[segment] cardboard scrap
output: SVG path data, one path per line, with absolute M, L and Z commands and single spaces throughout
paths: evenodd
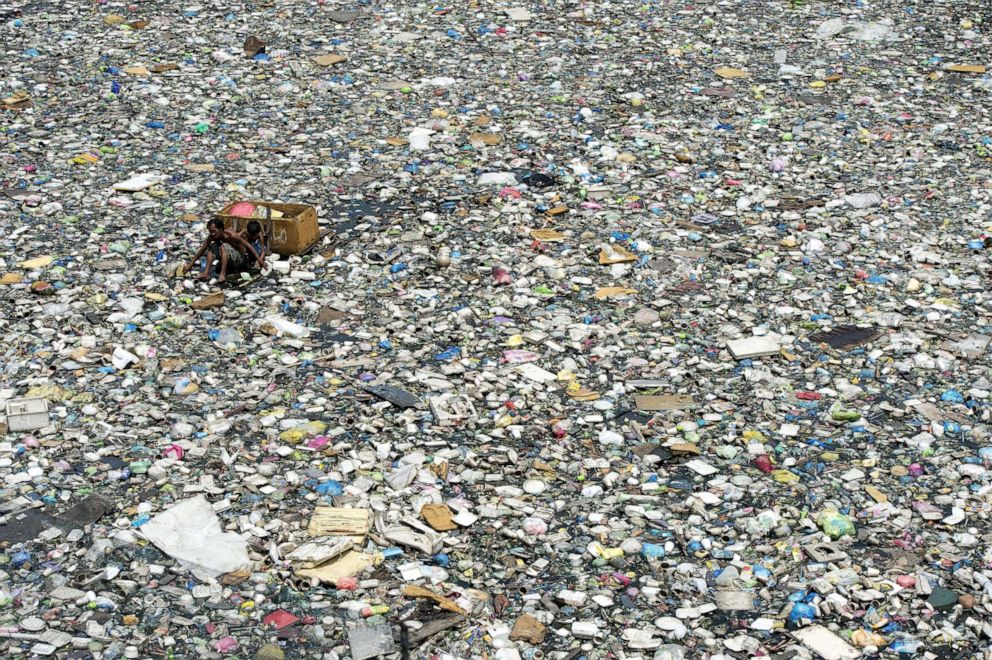
M 546 635 L 546 626 L 534 617 L 528 614 L 522 614 L 515 622 L 510 633 L 509 637 L 511 641 L 526 641 L 533 645 L 539 645 L 543 643 Z
M 325 67 L 347 61 L 347 57 L 339 54 L 325 54 L 313 58 L 313 60 L 317 65 Z
M 579 386 L 578 383 L 572 383 L 572 385 L 567 388 L 566 392 L 570 398 L 580 401 L 596 401 L 599 397 L 598 392 Z
M 4 108 L 12 110 L 19 110 L 28 108 L 32 106 L 31 99 L 27 92 L 21 90 L 8 97 L 2 99 L 2 103 Z
M 452 522 L 452 511 L 446 504 L 426 504 L 421 509 L 421 516 L 427 523 L 432 528 L 436 531 L 449 531 L 457 528 L 456 524 Z
M 308 578 L 316 578 L 322 582 L 333 584 L 342 578 L 355 576 L 376 563 L 374 555 L 354 550 L 349 550 L 342 555 L 328 562 L 316 567 L 295 570 L 298 576 Z
M 568 212 L 569 208 L 564 205 L 559 205 L 554 207 L 547 210 L 546 214 L 550 216 L 556 216 L 564 214 Z
M 750 75 L 745 71 L 731 67 L 719 67 L 714 70 L 715 74 L 721 78 L 728 79 L 746 78 Z
M 874 499 L 877 503 L 884 503 L 888 501 L 887 496 L 878 489 L 873 486 L 869 485 L 865 485 L 864 488 L 865 492 Z
M 163 358 L 160 362 L 160 367 L 162 371 L 166 373 L 179 370 L 185 365 L 185 361 L 177 358 Z
M 597 290 L 593 295 L 594 298 L 601 300 L 615 297 L 624 296 L 636 293 L 636 290 L 628 287 L 615 286 L 613 287 L 604 287 Z
M 332 536 L 350 536 L 356 545 L 361 544 L 370 530 L 370 510 L 319 506 L 315 510 L 311 518 L 308 529 L 309 535 L 313 537 Z
M 225 574 L 219 578 L 220 583 L 225 585 L 232 586 L 240 584 L 247 580 L 253 573 L 252 569 L 245 567 Z
M 148 76 L 150 73 L 149 69 L 144 66 L 137 65 L 123 68 L 124 73 L 129 75 L 140 76 Z
M 622 247 L 617 245 L 602 244 L 600 247 L 599 258 L 600 265 L 611 265 L 617 263 L 624 263 L 637 261 L 637 257 Z
M 693 408 L 697 405 L 692 396 L 684 395 L 659 395 L 655 396 L 643 395 L 635 395 L 634 399 L 636 408 L 641 411 L 683 410 Z
M 478 132 L 470 135 L 470 142 L 480 142 L 489 146 L 494 146 L 500 144 L 502 140 L 502 136 L 492 133 L 486 133 Z
M 253 57 L 262 53 L 265 53 L 266 45 L 264 41 L 254 36 L 248 36 L 243 43 L 243 50 L 246 56 Z
M 986 67 L 982 65 L 968 64 L 952 64 L 944 67 L 944 70 L 954 72 L 969 73 L 984 74 L 986 71 Z
M 402 592 L 404 596 L 415 598 L 425 598 L 434 601 L 441 609 L 466 616 L 467 612 L 451 600 L 426 588 L 413 584 L 409 584 L 404 587 Z
M 565 235 L 553 229 L 535 229 L 530 232 L 531 238 L 542 242 L 559 242 L 565 240 Z

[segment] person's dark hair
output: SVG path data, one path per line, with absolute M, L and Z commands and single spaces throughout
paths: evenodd
M 261 225 L 258 221 L 252 220 L 247 225 L 247 229 L 248 233 L 253 234 L 261 234 Z
M 224 226 L 224 221 L 218 218 L 212 218 L 208 223 L 208 228 L 213 227 L 217 228 L 223 231 L 225 227 Z

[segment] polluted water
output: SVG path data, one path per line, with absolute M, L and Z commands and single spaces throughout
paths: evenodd
M 0 415 L 0 653 L 6 658 L 112 659 L 116 658 L 626 660 L 992 658 L 992 296 L 992 5 L 975 0 L 495 1 L 196 0 L 161 2 L 7 0 L 0 4 Z

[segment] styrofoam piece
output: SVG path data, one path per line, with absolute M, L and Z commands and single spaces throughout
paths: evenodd
M 21 432 L 35 430 L 47 427 L 49 423 L 48 400 L 41 398 L 29 398 L 25 399 L 12 399 L 7 402 L 7 420 L 8 430 L 12 432 Z

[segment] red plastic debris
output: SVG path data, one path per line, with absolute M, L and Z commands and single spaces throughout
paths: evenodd
M 300 619 L 287 611 L 281 609 L 273 612 L 263 618 L 263 625 L 270 626 L 278 630 L 289 626 L 299 621 Z

